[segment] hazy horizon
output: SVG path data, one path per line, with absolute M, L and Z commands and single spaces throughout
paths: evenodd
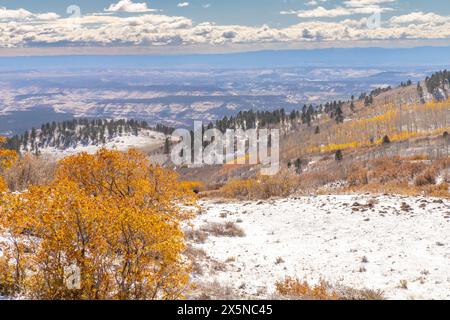
M 0 68 L 11 70 L 61 68 L 79 68 L 83 69 L 92 68 L 158 68 L 165 69 L 182 68 L 186 69 L 207 68 L 263 68 L 286 67 L 360 67 L 383 66 L 397 67 L 420 66 L 431 66 L 444 67 L 450 65 L 450 56 L 445 54 L 450 50 L 450 46 L 437 47 L 429 46 L 409 48 L 386 48 L 376 47 L 334 48 L 294 50 L 266 50 L 216 54 L 211 53 L 195 54 L 160 55 L 138 54 L 116 55 L 81 55 L 25 56 L 0 56 Z

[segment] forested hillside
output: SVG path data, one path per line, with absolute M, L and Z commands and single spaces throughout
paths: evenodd
M 20 136 L 15 136 L 8 140 L 8 147 L 16 151 L 33 152 L 37 153 L 44 148 L 54 148 L 62 150 L 72 147 L 92 145 L 103 145 L 117 137 L 128 136 L 138 136 L 142 130 L 149 130 L 169 134 L 174 130 L 161 124 L 151 128 L 145 121 L 139 121 L 131 119 L 127 120 L 123 119 L 116 120 L 94 119 L 74 119 L 70 121 L 56 122 L 43 124 L 40 129 L 33 128 Z
M 427 77 L 425 81 L 428 92 L 433 95 L 434 100 L 444 100 L 448 98 L 450 89 L 449 90 L 450 76 L 450 72 L 446 70 L 440 71 L 435 73 L 429 77 Z

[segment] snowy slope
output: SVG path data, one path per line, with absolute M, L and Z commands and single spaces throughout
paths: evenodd
M 166 136 L 162 133 L 149 130 L 141 130 L 138 136 L 130 134 L 117 137 L 108 141 L 104 144 L 90 145 L 85 145 L 79 144 L 75 147 L 70 147 L 63 150 L 58 148 L 48 147 L 40 149 L 41 154 L 45 155 L 49 155 L 56 158 L 62 158 L 71 155 L 83 152 L 94 153 L 98 150 L 103 147 L 110 149 L 116 149 L 121 151 L 125 151 L 131 148 L 135 148 L 149 150 L 153 150 L 163 146 L 166 138 Z
M 429 299 L 450 298 L 450 201 L 416 197 L 355 195 L 334 195 L 330 196 L 316 196 L 255 202 L 239 202 L 225 203 L 208 201 L 202 202 L 203 210 L 194 223 L 197 229 L 208 223 L 233 221 L 245 231 L 245 237 L 217 237 L 210 235 L 204 243 L 194 243 L 195 248 L 206 250 L 207 258 L 203 264 L 209 268 L 195 278 L 200 283 L 215 281 L 226 287 L 230 287 L 241 297 L 267 298 L 273 294 L 275 282 L 287 276 L 294 276 L 314 283 L 321 278 L 332 283 L 357 288 L 382 289 L 386 298 L 413 299 Z M 221 270 L 213 269 L 208 261 L 218 261 L 226 265 Z M 405 279 L 408 289 L 401 288 L 400 283 Z M 280 256 L 283 262 L 276 262 Z

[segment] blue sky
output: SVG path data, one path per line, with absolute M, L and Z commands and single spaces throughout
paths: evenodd
M 173 48 L 170 53 L 196 52 L 241 51 L 267 49 L 329 47 L 388 46 L 440 45 L 449 43 L 450 38 L 450 2 L 446 0 L 425 1 L 421 0 L 243 0 L 98 0 L 94 1 L 80 0 L 0 0 L 0 54 L 7 52 L 56 52 L 62 48 L 87 52 L 103 51 L 107 48 L 121 52 L 164 52 L 168 47 Z M 81 15 L 71 16 L 66 10 L 75 4 Z
M 169 15 L 182 15 L 190 18 L 197 22 L 212 21 L 221 24 L 231 24 L 254 25 L 268 24 L 272 26 L 286 26 L 296 23 L 300 20 L 294 16 L 282 15 L 280 11 L 299 10 L 314 7 L 308 4 L 310 0 L 186 0 L 154 0 L 150 1 L 138 0 L 134 2 L 146 2 L 150 8 L 158 9 Z M 31 0 L 0 0 L 0 6 L 12 9 L 24 8 L 33 12 L 55 12 L 61 15 L 65 15 L 67 7 L 74 4 L 80 6 L 82 12 L 87 13 L 101 12 L 111 4 L 114 0 Z M 395 8 L 394 12 L 387 13 L 386 17 L 390 17 L 400 13 L 404 14 L 417 11 L 426 12 L 432 12 L 445 15 L 450 15 L 450 4 L 448 0 L 402 0 L 391 3 L 391 7 Z M 342 6 L 343 0 L 332 0 L 324 2 L 317 1 L 318 5 L 328 8 Z M 177 7 L 178 3 L 189 2 L 189 6 Z

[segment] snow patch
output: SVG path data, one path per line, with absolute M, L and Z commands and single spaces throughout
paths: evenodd
M 203 210 L 193 224 L 199 228 L 210 222 L 234 222 L 245 231 L 246 237 L 217 237 L 210 235 L 204 243 L 196 243 L 195 247 L 205 250 L 211 261 L 218 261 L 224 264 L 223 271 L 208 267 L 201 275 L 195 275 L 195 281 L 216 281 L 225 286 L 231 286 L 240 297 L 269 298 L 275 292 L 275 282 L 291 275 L 315 283 L 321 278 L 332 283 L 360 289 L 365 288 L 384 291 L 385 298 L 396 299 L 450 299 L 450 201 L 419 197 L 355 195 L 324 195 L 266 201 L 219 203 L 211 201 L 202 202 Z M 401 288 L 401 283 L 407 283 L 407 289 Z

